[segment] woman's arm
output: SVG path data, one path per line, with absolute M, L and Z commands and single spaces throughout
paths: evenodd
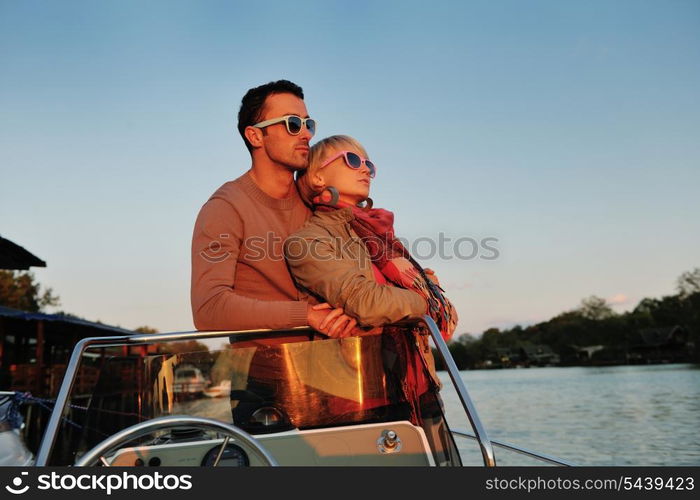
M 340 248 L 336 248 L 341 241 L 330 237 L 291 237 L 285 244 L 285 253 L 290 270 L 298 284 L 324 299 L 335 307 L 342 307 L 346 314 L 355 318 L 362 326 L 379 326 L 396 322 L 405 319 L 417 319 L 427 312 L 427 302 L 416 292 L 388 285 L 379 284 L 370 277 L 372 270 L 364 269 L 360 266 L 372 266 L 368 258 L 352 258 Z

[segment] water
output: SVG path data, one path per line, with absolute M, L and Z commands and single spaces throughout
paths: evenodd
M 566 459 L 580 465 L 700 465 L 700 365 L 674 364 L 674 365 L 549 368 L 464 371 L 460 373 L 490 437 Z M 446 407 L 448 421 L 453 428 L 471 429 L 447 372 L 440 372 L 444 387 L 441 394 Z M 479 465 L 483 463 L 474 441 L 459 437 L 457 443 L 466 465 Z M 498 465 L 538 465 L 536 461 L 511 452 L 495 449 Z

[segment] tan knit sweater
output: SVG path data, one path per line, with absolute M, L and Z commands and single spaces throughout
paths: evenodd
M 274 199 L 261 190 L 248 173 L 220 187 L 202 207 L 195 224 L 192 243 L 191 303 L 195 327 L 199 330 L 238 330 L 264 328 L 281 329 L 304 325 L 307 321 L 307 302 L 295 286 L 284 259 L 283 242 L 290 234 L 300 228 L 311 214 L 295 191 L 293 196 L 283 199 Z

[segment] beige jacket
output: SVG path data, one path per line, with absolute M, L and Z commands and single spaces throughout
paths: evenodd
M 349 223 L 354 217 L 350 208 L 344 208 L 332 211 L 316 211 L 301 229 L 292 234 L 285 242 L 285 255 L 292 275 L 299 286 L 335 307 L 342 307 L 346 314 L 356 319 L 360 325 L 375 327 L 393 323 L 406 319 L 418 319 L 427 312 L 427 303 L 417 292 L 378 283 L 365 245 L 351 227 Z

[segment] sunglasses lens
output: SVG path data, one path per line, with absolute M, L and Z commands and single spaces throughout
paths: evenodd
M 306 126 L 309 131 L 311 135 L 315 134 L 316 124 L 315 120 L 308 118 L 310 119 L 306 119 Z
M 369 171 L 371 179 L 372 178 L 374 178 L 376 174 L 376 168 L 374 164 L 371 161 L 367 160 L 366 159 L 365 164 Z
M 296 116 L 290 116 L 287 120 L 287 127 L 290 134 L 295 135 L 299 134 L 301 130 L 302 124 L 302 119 Z
M 345 156 L 346 159 L 348 164 L 351 168 L 356 169 L 360 168 L 362 161 L 360 157 L 356 154 L 351 152 L 347 152 Z

